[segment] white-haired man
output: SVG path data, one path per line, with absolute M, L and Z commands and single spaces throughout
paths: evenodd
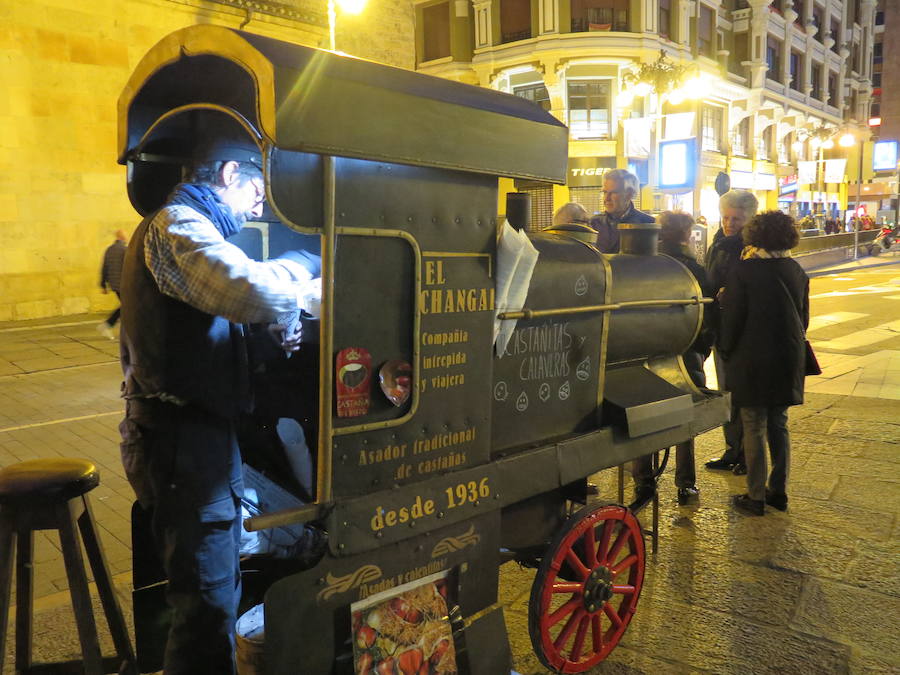
M 635 175 L 624 169 L 615 169 L 605 173 L 603 177 L 604 204 L 605 212 L 592 218 L 590 224 L 598 232 L 597 239 L 597 246 L 602 253 L 619 253 L 619 239 L 618 224 L 623 223 L 652 223 L 656 220 L 651 216 L 638 210 L 634 207 L 633 200 L 639 191 L 639 182 Z
M 744 190 L 731 190 L 720 197 L 719 205 L 721 220 L 721 228 L 715 235 L 707 255 L 706 265 L 709 282 L 714 294 L 719 297 L 724 288 L 729 271 L 739 262 L 743 246 L 742 229 L 756 214 L 758 207 L 758 199 L 751 193 Z M 738 409 L 732 406 L 730 421 L 723 425 L 723 430 L 726 448 L 721 457 L 705 462 L 708 469 L 729 470 L 740 476 L 747 472 L 742 444 L 742 428 Z M 717 350 L 713 353 L 719 388 L 727 390 L 724 365 Z M 710 309 L 716 329 L 718 324 L 719 305 L 713 304 Z

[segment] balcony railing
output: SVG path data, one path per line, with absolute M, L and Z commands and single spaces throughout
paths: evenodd
M 605 23 L 593 22 L 586 18 L 579 18 L 573 17 L 571 21 L 571 32 L 607 32 L 611 31 L 620 32 L 630 32 L 630 23 L 627 16 L 623 18 L 612 17 L 609 22 Z
M 501 42 L 503 44 L 531 38 L 531 29 L 514 32 L 503 32 L 501 35 Z

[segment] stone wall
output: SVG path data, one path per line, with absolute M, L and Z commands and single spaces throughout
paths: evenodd
M 26 2 L 0 2 L 0 76 L 5 100 L 0 113 L 0 322 L 98 311 L 114 306 L 115 298 L 101 293 L 98 282 L 101 256 L 117 228 L 132 232 L 139 219 L 125 195 L 125 169 L 116 163 L 116 101 L 133 68 L 149 48 L 171 31 L 200 22 L 237 28 L 246 19 L 244 12 L 226 4 L 196 0 L 30 0 Z M 369 5 L 359 17 L 338 16 L 337 48 L 355 55 L 406 68 L 414 68 L 413 10 L 410 0 L 369 0 Z M 303 23 L 254 12 L 244 30 L 296 43 L 327 47 L 329 38 L 325 21 Z M 310 9 L 309 16 L 324 18 L 326 0 L 303 0 L 294 5 Z

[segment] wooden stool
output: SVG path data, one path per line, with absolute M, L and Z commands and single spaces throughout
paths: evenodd
M 17 673 L 42 672 L 71 672 L 73 664 L 82 664 L 85 675 L 100 675 L 111 672 L 138 675 L 134 655 L 121 610 L 115 596 L 107 564 L 96 531 L 87 493 L 99 484 L 99 472 L 88 460 L 59 458 L 26 461 L 0 469 L 0 672 L 3 667 L 14 555 L 18 539 L 16 563 L 17 596 L 15 664 Z M 58 529 L 82 653 L 82 661 L 32 666 L 33 531 L 46 529 Z M 101 655 L 82 552 L 77 536 L 76 523 L 80 531 L 116 650 L 117 657 L 103 659 Z

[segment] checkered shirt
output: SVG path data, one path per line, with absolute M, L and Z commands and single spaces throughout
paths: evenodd
M 236 246 L 227 242 L 209 219 L 188 206 L 171 205 L 161 209 L 149 224 L 144 244 L 145 264 L 163 293 L 209 314 L 222 316 L 235 323 L 260 323 L 274 320 L 278 314 L 298 309 L 309 309 L 319 301 L 321 284 L 303 266 L 291 260 L 275 259 L 261 262 L 250 259 Z

